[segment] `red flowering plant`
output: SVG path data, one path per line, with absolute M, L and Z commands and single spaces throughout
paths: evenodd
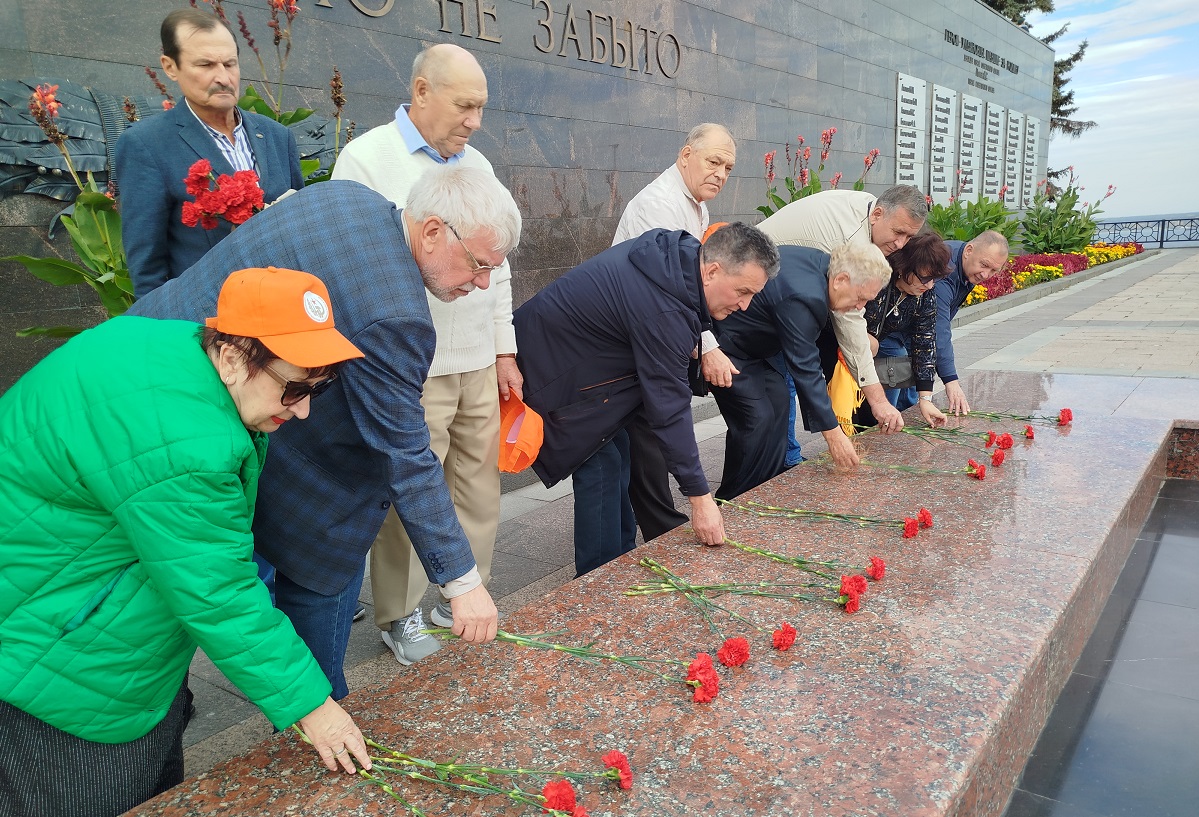
M 980 481 L 985 479 L 986 471 L 986 466 L 979 463 L 973 459 L 969 459 L 965 471 L 966 474 Z
M 77 127 L 72 120 L 62 121 L 69 108 L 58 97 L 58 85 L 40 84 L 35 87 L 29 98 L 29 116 L 61 154 L 66 170 L 79 190 L 71 213 L 61 215 L 61 220 L 69 234 L 78 262 L 57 258 L 38 258 L 22 255 L 4 257 L 0 260 L 20 263 L 34 276 L 55 286 L 86 285 L 95 291 L 110 317 L 122 314 L 133 304 L 133 290 L 121 237 L 121 219 L 112 196 L 101 190 L 89 171 L 86 182 L 81 180 L 69 148 L 70 132 Z M 31 327 L 18 331 L 18 336 L 71 337 L 82 330 L 76 327 L 56 326 L 52 327 Z M 55 167 L 54 173 L 61 174 L 61 170 Z
M 820 139 L 819 162 L 815 171 L 810 166 L 813 155 L 813 147 L 805 144 L 805 137 L 799 134 L 793 154 L 790 142 L 785 143 L 786 174 L 784 178 L 785 199 L 775 185 L 777 149 L 767 152 L 764 156 L 767 204 L 756 207 L 764 216 L 769 216 L 787 204 L 821 191 L 824 187 L 820 176 L 830 155 L 833 140 L 838 128 L 832 127 L 822 131 Z M 864 190 L 865 178 L 880 154 L 879 149 L 873 149 L 865 154 L 863 171 L 852 187 L 857 191 Z M 838 171 L 830 178 L 828 187 L 836 190 L 844 174 Z
M 216 176 L 208 160 L 202 159 L 192 165 L 184 181 L 188 194 L 196 198 L 194 202 L 184 202 L 182 206 L 182 223 L 189 227 L 200 226 L 207 230 L 216 229 L 220 217 L 235 226 L 242 224 L 264 207 L 264 194 L 258 183 L 258 175 L 253 171 L 248 170 Z
M 717 658 L 725 667 L 736 667 L 745 664 L 750 656 L 750 649 L 748 641 L 743 637 L 732 637 L 727 639 L 717 652 Z
M 991 455 L 991 462 L 992 466 L 997 466 L 1003 464 L 1005 457 L 1005 451 L 1002 449 L 996 449 Z
M 896 527 L 902 532 L 903 538 L 911 538 L 917 535 L 918 529 L 932 526 L 932 514 L 925 509 L 919 509 L 923 515 L 916 519 L 909 517 L 902 519 L 891 519 L 844 513 L 800 508 L 787 508 L 749 500 L 738 502 L 727 500 L 716 500 L 720 504 L 759 517 L 797 519 L 818 522 L 836 521 L 849 523 L 862 527 Z

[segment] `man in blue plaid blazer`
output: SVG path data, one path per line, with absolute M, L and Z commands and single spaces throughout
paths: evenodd
M 468 641 L 485 642 L 496 635 L 497 610 L 480 580 L 468 542 L 457 519 L 439 460 L 432 453 L 420 397 L 434 351 L 435 336 L 424 289 L 447 301 L 488 285 L 490 273 L 519 241 L 520 215 L 509 193 L 493 176 L 474 168 L 435 168 L 419 178 L 402 212 L 381 195 L 356 182 L 332 181 L 306 188 L 252 217 L 187 271 L 137 301 L 128 314 L 199 321 L 214 313 L 220 285 L 232 270 L 270 266 L 311 272 L 326 283 L 339 328 L 366 356 L 342 367 L 338 381 L 317 400 L 307 421 L 287 423 L 273 434 L 259 489 L 254 525 L 255 549 L 277 567 L 276 604 L 287 615 L 330 677 L 336 699 L 348 694 L 341 668 L 364 571 L 364 558 L 393 502 L 431 582 L 440 585 L 453 610 L 455 633 Z

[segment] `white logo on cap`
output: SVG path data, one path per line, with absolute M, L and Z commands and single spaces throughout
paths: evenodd
M 309 318 L 318 323 L 325 323 L 330 317 L 330 310 L 325 300 L 317 294 L 308 290 L 303 297 L 304 309 Z

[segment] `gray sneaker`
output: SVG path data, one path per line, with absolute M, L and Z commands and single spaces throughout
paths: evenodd
M 393 622 L 390 631 L 381 631 L 382 640 L 392 650 L 399 664 L 407 666 L 428 656 L 440 649 L 441 643 L 435 638 L 420 631 L 424 628 L 422 611 L 419 607 L 407 617 Z
M 431 611 L 430 616 L 431 622 L 436 625 L 441 627 L 452 628 L 454 623 L 451 605 L 448 601 L 442 600 Z

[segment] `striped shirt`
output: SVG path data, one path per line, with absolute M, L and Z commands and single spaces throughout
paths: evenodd
M 219 150 L 235 171 L 248 170 L 257 170 L 256 160 L 249 141 L 248 134 L 244 124 L 244 118 L 236 108 L 237 122 L 233 132 L 233 142 L 223 133 L 211 127 L 197 116 L 185 99 L 189 109 L 212 138 Z

